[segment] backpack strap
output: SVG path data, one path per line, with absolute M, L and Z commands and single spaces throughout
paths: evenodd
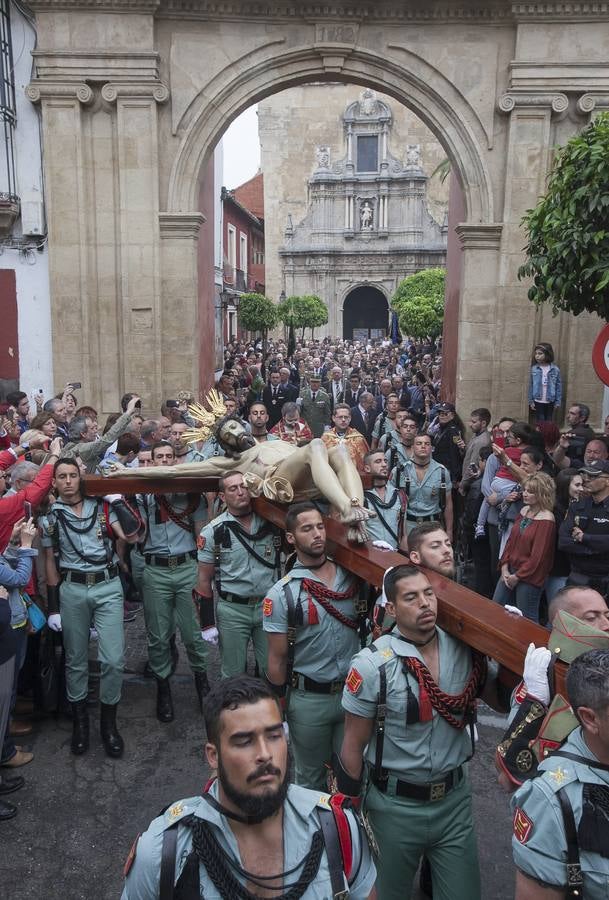
M 161 862 L 159 885 L 159 900 L 173 900 L 174 896 L 176 854 L 177 846 L 177 828 L 178 822 L 164 831 L 163 836 Z
M 379 690 L 377 700 L 376 727 L 376 737 L 375 760 L 373 770 L 373 774 L 374 782 L 377 786 L 384 783 L 386 786 L 388 779 L 388 775 L 383 773 L 382 759 L 384 746 L 387 692 L 386 664 L 383 662 L 379 667 Z M 369 648 L 373 652 L 378 652 L 378 648 L 372 643 Z
M 296 607 L 293 594 L 290 585 L 286 582 L 283 586 L 287 607 L 287 637 L 288 651 L 286 665 L 286 687 L 288 691 L 292 683 L 292 679 L 294 666 L 296 635 Z
M 567 899 L 576 900 L 583 897 L 583 879 L 580 860 L 577 830 L 572 807 L 564 787 L 556 792 L 562 811 L 567 847 Z

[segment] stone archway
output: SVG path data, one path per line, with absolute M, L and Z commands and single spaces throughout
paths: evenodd
M 375 287 L 368 285 L 352 288 L 346 295 L 343 306 L 343 328 L 342 337 L 347 340 L 360 340 L 364 341 L 370 338 L 381 338 L 386 335 L 389 325 L 389 312 L 386 298 L 382 291 Z
M 519 222 L 541 193 L 553 147 L 586 123 L 595 110 L 609 107 L 602 42 L 591 37 L 609 26 L 609 14 L 588 3 L 532 3 L 420 0 L 363 0 L 324 4 L 286 0 L 267 5 L 256 0 L 111 0 L 29 0 L 37 15 L 36 77 L 26 91 L 41 107 L 48 210 L 55 382 L 58 386 L 78 372 L 91 391 L 90 399 L 100 410 L 111 411 L 125 387 L 142 391 L 150 410 L 179 387 L 196 386 L 206 349 L 191 346 L 204 312 L 198 309 L 196 250 L 202 218 L 198 204 L 201 173 L 223 131 L 241 111 L 265 96 L 307 81 L 341 81 L 378 89 L 411 108 L 443 143 L 463 192 L 463 219 L 450 227 L 460 261 L 453 324 L 457 362 L 456 399 L 461 409 L 487 406 L 497 412 L 523 414 L 530 347 L 539 338 L 553 342 L 567 383 L 567 402 L 577 399 L 597 405 L 600 395 L 586 370 L 574 362 L 588 355 L 595 322 L 552 317 L 533 308 L 516 276 L 524 240 Z M 584 70 L 573 61 L 573 47 L 587 60 Z

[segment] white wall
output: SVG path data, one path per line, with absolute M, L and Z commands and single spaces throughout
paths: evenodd
M 52 384 L 52 347 L 47 243 L 41 250 L 31 249 L 21 250 L 4 247 L 0 259 L 0 269 L 14 269 L 16 275 L 20 372 L 19 384 L 21 389 L 29 393 L 42 387 L 47 398 L 64 386 Z M 22 202 L 43 199 L 42 161 L 38 111 L 23 93 L 32 76 L 32 61 L 31 52 L 35 47 L 35 35 L 32 25 L 12 3 L 10 8 L 16 95 L 17 123 L 15 134 L 15 154 L 17 193 Z M 22 238 L 21 221 L 17 220 L 12 236 L 18 240 Z M 74 379 L 78 378 L 79 373 L 74 373 Z M 32 245 L 39 241 L 34 239 Z

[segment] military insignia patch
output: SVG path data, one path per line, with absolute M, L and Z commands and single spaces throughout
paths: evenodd
M 391 648 L 387 647 L 381 651 L 381 657 L 384 659 L 388 659 L 392 658 L 394 654 Z
M 273 603 L 272 598 L 266 597 L 263 602 L 263 616 L 268 617 L 272 615 L 273 607 Z
M 181 816 L 184 811 L 184 806 L 180 801 L 171 807 L 167 812 L 170 821 L 174 821 L 176 819 Z
M 123 870 L 123 874 L 124 878 L 126 878 L 134 862 L 136 857 L 137 845 L 141 834 L 138 834 L 132 845 L 127 858 L 125 862 Z
M 197 538 L 197 549 L 202 551 L 205 547 L 206 543 L 206 539 L 203 535 L 199 535 Z
M 567 781 L 569 776 L 567 771 L 563 770 L 560 766 L 554 772 L 549 773 L 549 777 L 554 781 L 554 783 L 560 787 Z
M 359 672 L 354 668 L 352 667 L 349 672 L 345 682 L 345 684 L 349 692 L 353 694 L 357 694 L 363 682 L 363 678 Z
M 533 828 L 533 822 L 521 808 L 517 807 L 514 814 L 513 821 L 513 834 L 520 843 L 525 844 L 527 841 Z

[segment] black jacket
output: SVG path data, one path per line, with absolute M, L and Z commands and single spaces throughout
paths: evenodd
M 594 503 L 592 497 L 587 497 L 571 505 L 564 520 L 560 526 L 558 544 L 559 550 L 566 552 L 569 558 L 572 572 L 596 578 L 609 578 L 609 497 L 599 503 Z M 571 532 L 576 526 L 581 528 L 584 533 L 582 542 L 573 541 Z

